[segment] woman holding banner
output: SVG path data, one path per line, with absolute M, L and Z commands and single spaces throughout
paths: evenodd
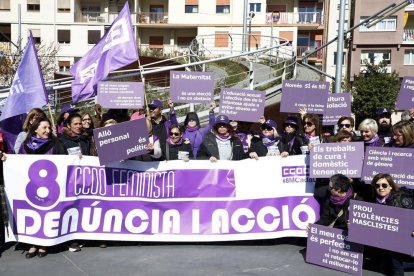
M 215 102 L 213 101 L 210 106 L 209 115 L 209 124 L 205 127 L 201 129 L 200 124 L 199 118 L 196 112 L 189 112 L 186 117 L 184 123 L 185 130 L 183 136 L 184 139 L 189 139 L 191 144 L 194 157 L 197 157 L 197 153 L 205 135 L 210 132 L 213 127 L 215 122 L 214 109 L 216 106 Z
M 30 127 L 37 118 L 42 117 L 46 117 L 46 115 L 41 108 L 32 108 L 28 113 L 24 122 L 22 128 L 23 131 L 19 133 L 16 139 L 14 146 L 14 152 L 17 154 L 19 151 L 22 144 L 26 138 L 27 137 L 27 133 Z
M 394 124 L 392 128 L 393 138 L 390 144 L 386 145 L 391 147 L 408 148 L 414 148 L 414 124 L 408 121 L 401 121 L 395 124 Z
M 307 145 L 307 141 L 299 132 L 300 127 L 297 118 L 293 116 L 289 116 L 283 124 L 284 132 L 283 130 L 281 141 L 281 157 L 285 157 L 289 155 L 297 155 L 302 154 L 301 147 Z
M 184 139 L 183 134 L 179 126 L 174 124 L 169 127 L 169 138 L 167 138 L 166 148 L 166 152 L 164 154 L 166 161 L 173 160 L 181 160 L 188 161 L 189 159 L 193 159 L 193 155 L 192 146 L 189 139 Z
M 214 126 L 211 133 L 208 133 L 204 138 L 197 155 L 197 159 L 205 160 L 206 158 L 212 162 L 217 162 L 217 160 L 241 160 L 247 158 L 246 154 L 243 149 L 243 146 L 240 140 L 234 132 L 232 127 L 230 126 L 228 117 L 225 115 L 217 115 Z
M 391 175 L 383 173 L 380 173 L 374 176 L 371 184 L 374 191 L 375 199 L 375 203 L 385 205 L 402 208 L 410 209 L 414 209 L 414 190 L 403 187 L 400 188 L 392 179 Z M 413 259 L 409 260 L 409 256 L 400 253 L 394 252 L 389 251 L 384 253 L 391 261 L 392 270 L 393 275 L 404 275 L 403 263 L 405 260 L 413 262 Z M 413 230 L 412 236 L 414 236 L 414 228 Z
M 250 158 L 258 159 L 259 156 L 275 156 L 280 154 L 280 137 L 277 131 L 277 123 L 269 118 L 260 125 L 260 128 L 262 132 L 261 137 L 253 136 L 251 140 L 251 144 L 249 148 L 248 154 Z
M 59 137 L 59 139 L 62 144 L 64 148 L 66 153 L 71 155 L 75 154 L 84 155 L 90 155 L 90 143 L 87 136 L 83 135 L 82 118 L 78 113 L 71 113 L 67 118 L 64 123 L 65 128 L 63 128 L 63 133 Z
M 47 117 L 39 117 L 32 123 L 28 131 L 27 136 L 18 152 L 21 154 L 65 154 L 63 147 L 58 140 L 52 133 L 51 128 L 51 124 Z M 28 259 L 32 258 L 37 255 L 40 258 L 45 257 L 47 253 L 46 247 L 40 246 L 32 245 L 28 251 L 25 256 Z

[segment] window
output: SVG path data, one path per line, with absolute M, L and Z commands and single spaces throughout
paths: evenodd
M 230 0 L 216 0 L 216 13 L 230 13 Z
M 101 31 L 99 30 L 88 30 L 88 44 L 94 44 L 98 43 L 98 42 L 100 39 L 101 35 Z
M 414 50 L 405 50 L 404 55 L 404 65 L 414 65 Z
M 196 37 L 177 37 L 177 46 L 180 47 L 189 47 L 191 43 L 195 38 Z
M 3 10 L 10 10 L 10 0 L 0 0 L 0 11 Z
M 63 44 L 69 44 L 70 42 L 70 30 L 58 30 L 57 36 L 58 38 L 58 43 Z
M 58 1 L 57 2 L 57 9 L 59 13 L 69 13 L 70 11 L 70 0 L 60 0 Z
M 381 50 L 378 50 L 374 51 L 362 51 L 361 54 L 361 65 L 366 65 L 364 64 L 369 63 L 377 65 L 381 63 L 381 62 L 385 62 L 385 64 L 390 64 L 391 62 L 391 51 L 389 50 L 379 51 Z
M 215 35 L 215 47 L 223 47 L 227 48 L 228 46 L 229 39 L 228 32 L 216 32 Z
M 249 6 L 249 11 L 252 12 L 261 12 L 261 3 L 250 3 Z
M 216 8 L 216 13 L 230 13 L 230 6 L 228 5 L 217 5 Z
M 154 49 L 163 49 L 163 36 L 150 36 L 149 39 L 149 48 Z
M 359 27 L 361 32 L 368 32 L 387 31 L 396 31 L 397 19 L 395 16 L 391 16 L 391 17 L 385 19 L 379 22 L 370 28 L 368 28 L 364 25 L 362 25 Z M 362 22 L 365 18 L 363 17 L 362 16 L 360 22 Z
M 198 13 L 198 5 L 185 5 L 185 13 Z
M 30 32 L 31 30 L 32 34 L 34 40 L 36 44 L 40 44 L 41 42 L 40 29 L 31 29 Z
M 337 57 L 337 52 L 334 52 L 334 65 L 338 64 L 336 63 Z M 344 65 L 345 59 L 345 57 L 346 53 L 343 53 L 342 61 L 342 65 Z
M 40 0 L 27 0 L 27 11 L 40 11 Z
M 58 61 L 59 71 L 60 72 L 69 72 L 70 68 L 70 61 Z

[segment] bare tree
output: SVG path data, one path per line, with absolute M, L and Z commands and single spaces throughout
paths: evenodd
M 54 79 L 54 74 L 57 68 L 57 58 L 56 56 L 59 50 L 58 45 L 54 43 L 48 44 L 37 44 L 35 45 L 39 59 L 40 65 L 45 82 Z M 0 57 L 0 87 L 9 87 L 12 82 L 17 69 L 20 63 L 24 51 L 20 51 L 17 49 Z

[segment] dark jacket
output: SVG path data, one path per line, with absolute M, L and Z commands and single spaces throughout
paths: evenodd
M 194 158 L 192 148 L 192 146 L 189 140 L 187 139 L 185 139 L 181 144 L 177 145 L 172 145 L 168 143 L 166 143 L 166 152 L 163 152 L 163 157 L 164 155 L 165 160 L 178 160 L 178 152 L 180 151 L 184 151 L 189 153 L 189 159 L 193 159 Z
M 65 129 L 62 134 L 59 136 L 59 140 L 63 146 L 64 149 L 66 154 L 68 154 L 68 149 L 71 148 L 76 147 L 80 147 L 82 155 L 90 155 L 90 142 L 87 136 L 81 135 L 73 137 L 69 135 L 67 131 Z
M 315 224 L 321 225 L 328 226 L 336 219 L 335 223 L 333 227 L 341 229 L 348 229 L 347 223 L 349 219 L 349 205 L 351 199 L 362 201 L 362 197 L 354 193 L 354 196 L 347 200 L 343 205 L 339 206 L 335 205 L 331 203 L 330 198 L 327 199 L 321 207 L 322 209 L 320 218 Z M 341 209 L 343 210 L 343 214 L 337 218 L 338 215 Z
M 219 160 L 219 151 L 217 142 L 216 137 L 214 133 L 208 133 L 204 138 L 202 143 L 198 151 L 197 158 L 201 160 L 206 160 L 213 156 Z M 243 145 L 238 137 L 231 137 L 230 142 L 232 146 L 232 160 L 239 160 L 246 159 L 247 156 L 243 149 Z
M 263 144 L 261 137 L 255 136 L 252 137 L 250 145 L 248 152 L 248 153 L 255 152 L 256 152 L 259 157 L 266 156 L 268 152 L 268 148 Z M 276 145 L 281 153 L 281 145 L 280 141 L 275 141 Z
M 401 208 L 410 209 L 414 209 L 414 190 L 405 187 L 401 187 L 398 191 L 391 191 L 390 196 L 386 199 L 385 203 L 386 205 Z
M 165 152 L 166 145 L 166 141 L 169 136 L 168 134 L 169 130 L 169 127 L 173 124 L 178 125 L 178 122 L 175 113 L 170 113 L 170 120 L 167 120 L 165 116 L 161 114 L 161 121 L 157 123 L 155 120 L 151 119 L 152 129 L 152 134 L 158 137 L 162 151 Z
M 288 152 L 290 156 L 291 155 L 298 155 L 302 154 L 300 147 L 308 144 L 305 137 L 300 134 L 296 133 L 294 135 L 290 135 L 284 132 L 281 136 L 282 136 L 280 143 L 280 152 Z M 294 138 L 292 146 L 289 142 Z

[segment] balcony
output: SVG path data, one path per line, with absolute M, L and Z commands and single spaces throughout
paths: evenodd
M 414 29 L 404 29 L 403 38 L 403 42 L 407 43 L 408 44 L 414 44 Z
M 141 12 L 138 16 L 138 23 L 145 24 L 164 24 L 168 23 L 168 15 L 167 13 L 159 12 Z
M 299 59 L 306 55 L 308 53 L 316 49 L 314 48 L 316 47 L 306 46 L 297 46 L 297 58 Z M 315 53 L 308 57 L 309 60 L 322 60 L 323 54 L 323 50 L 319 50 L 319 51 Z
M 317 24 L 322 25 L 323 23 L 323 17 L 321 13 L 322 12 L 300 12 L 296 13 L 290 12 L 276 12 L 272 13 L 267 13 L 266 16 L 266 22 L 267 24 L 271 24 L 273 23 L 274 25 L 281 24 L 313 24 L 311 25 Z

